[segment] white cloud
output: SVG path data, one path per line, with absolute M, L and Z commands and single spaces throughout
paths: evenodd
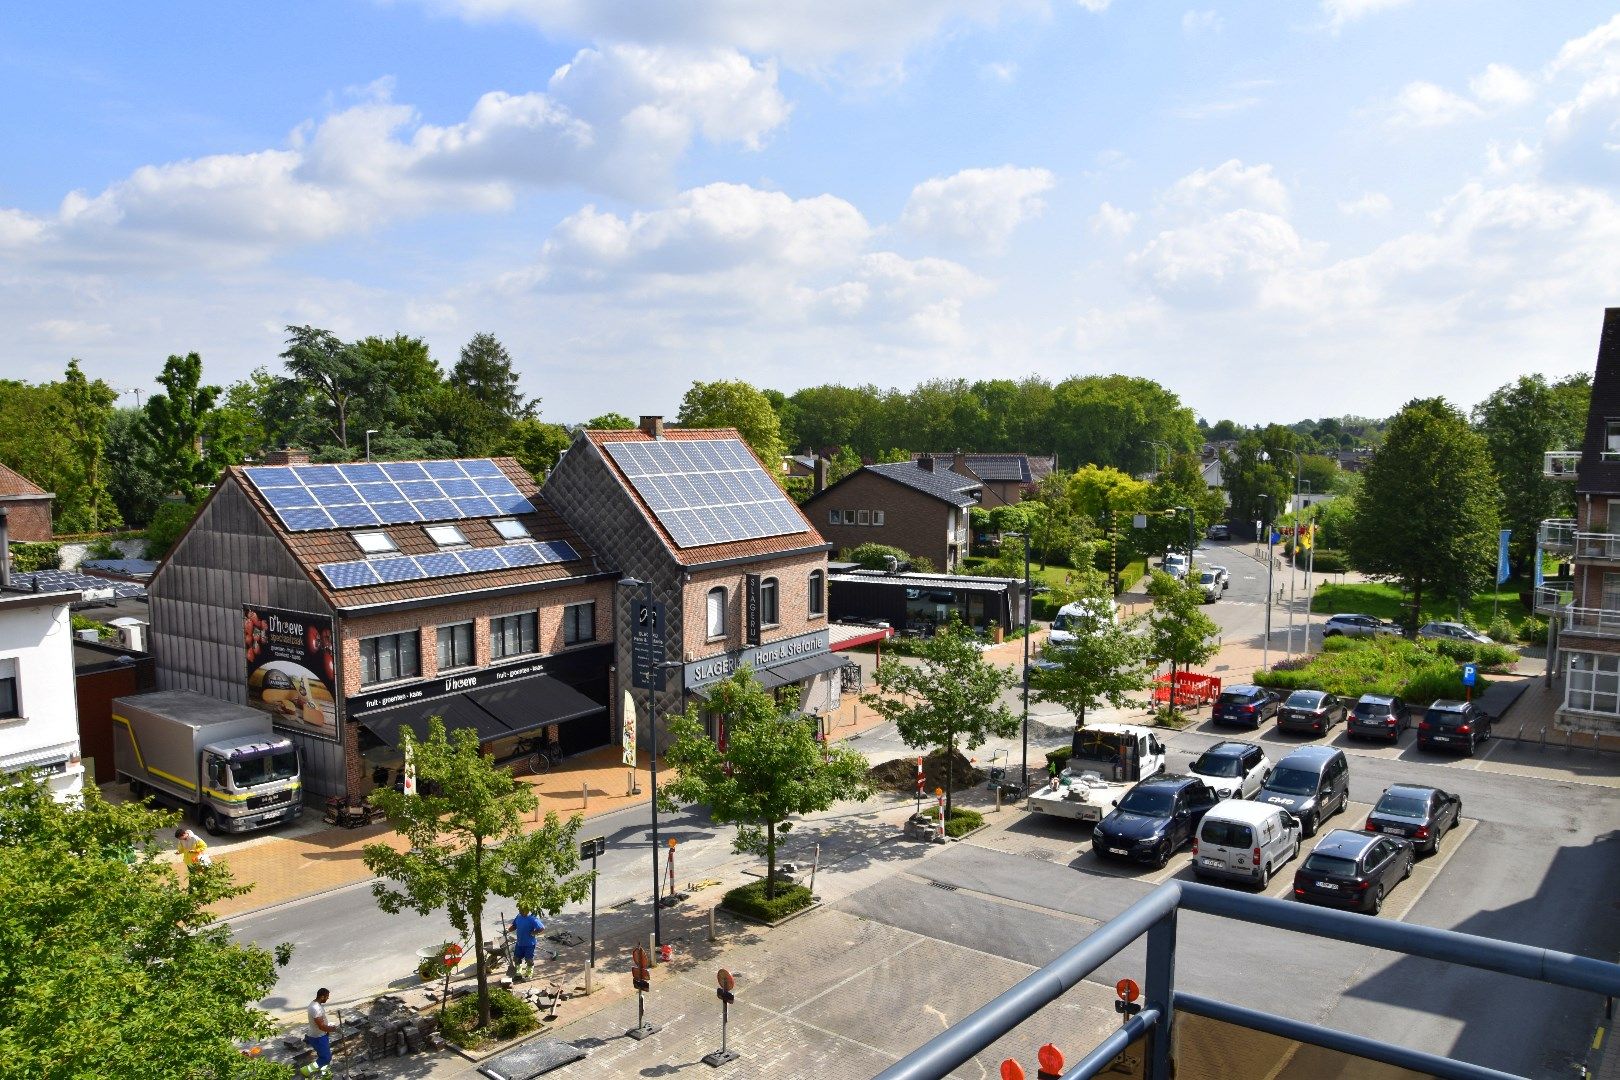
M 1469 81 L 1470 90 L 1481 103 L 1487 106 L 1506 108 L 1521 106 L 1533 100 L 1537 93 L 1535 85 L 1511 66 L 1493 62 L 1482 72 Z
M 1510 145 L 1493 141 L 1486 148 L 1487 169 L 1493 176 L 1517 172 L 1538 163 L 1540 159 L 1538 151 L 1521 140 L 1515 140 Z
M 997 82 L 1009 84 L 1015 80 L 1019 71 L 1019 65 L 1012 62 L 987 62 L 980 66 L 981 75 L 987 79 Z
M 1105 11 L 1110 7 L 1112 0 L 1075 0 L 1078 6 L 1084 10 L 1094 13 L 1101 13 Z
M 1572 70 L 1587 73 L 1613 71 L 1620 66 L 1620 13 L 1586 34 L 1565 43 L 1547 69 L 1551 75 Z
M 1171 114 L 1182 119 L 1200 121 L 1220 117 L 1247 110 L 1261 104 L 1263 100 L 1260 96 L 1249 95 L 1234 98 L 1202 101 L 1178 107 L 1171 110 Z
M 1181 20 L 1181 27 L 1184 34 L 1193 35 L 1205 32 L 1219 33 L 1222 28 L 1223 24 L 1217 12 L 1212 10 L 1189 10 L 1184 13 Z
M 1103 202 L 1090 220 L 1090 225 L 1094 233 L 1115 239 L 1121 239 L 1130 233 L 1137 219 L 1137 214 L 1115 206 L 1108 202 Z
M 1154 293 L 1169 301 L 1191 305 L 1250 303 L 1258 299 L 1268 279 L 1299 262 L 1304 247 L 1293 227 L 1279 215 L 1238 208 L 1208 220 L 1162 232 L 1128 260 L 1128 266 Z
M 1208 213 L 1231 209 L 1244 208 L 1279 214 L 1287 213 L 1289 202 L 1286 187 L 1274 176 L 1271 164 L 1248 166 L 1238 159 L 1231 159 L 1212 169 L 1199 169 L 1181 178 L 1160 197 L 1161 204 L 1166 207 L 1196 213 Z
M 1383 217 L 1390 213 L 1393 207 L 1391 199 L 1385 193 L 1369 191 L 1352 200 L 1342 200 L 1337 203 L 1337 208 L 1341 213 L 1352 217 L 1375 218 Z
M 901 225 L 911 233 L 943 243 L 998 252 L 1015 229 L 1024 222 L 1039 216 L 1045 205 L 1040 196 L 1055 186 L 1055 177 L 1048 169 L 1008 166 L 966 169 L 948 177 L 930 179 L 915 186 L 901 215 Z
M 1395 127 L 1418 128 L 1442 126 L 1463 120 L 1478 118 L 1482 113 L 1478 106 L 1469 100 L 1430 82 L 1414 81 L 1403 87 L 1389 107 L 1389 123 Z
M 1332 29 L 1337 30 L 1347 23 L 1356 21 L 1367 16 L 1406 5 L 1411 0 L 1322 0 L 1322 9 L 1329 18 Z

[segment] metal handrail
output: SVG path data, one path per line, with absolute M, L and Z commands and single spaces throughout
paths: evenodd
M 1582 451 L 1548 451 L 1544 453 L 1543 477 L 1562 478 L 1574 478 L 1582 455 Z
M 1577 522 L 1573 519 L 1548 519 L 1541 522 L 1538 529 L 1538 545 L 1542 547 L 1556 547 L 1563 548 L 1573 546 L 1577 529 Z
M 1620 535 L 1612 532 L 1583 530 L 1575 533 L 1575 558 L 1620 559 Z
M 1556 579 L 1546 581 L 1534 590 L 1534 607 L 1537 612 L 1554 613 L 1573 601 L 1573 579 Z
M 1562 625 L 1565 631 L 1577 633 L 1585 633 L 1603 636 L 1620 636 L 1620 609 L 1577 607 L 1567 607 L 1562 609 L 1565 616 Z

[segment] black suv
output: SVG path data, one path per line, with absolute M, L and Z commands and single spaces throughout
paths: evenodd
M 1359 738 L 1382 738 L 1394 743 L 1399 741 L 1402 730 L 1411 725 L 1406 704 L 1401 698 L 1383 695 L 1365 694 L 1358 700 L 1351 711 L 1347 726 L 1347 735 Z
M 1255 797 L 1255 801 L 1280 806 L 1300 819 L 1302 836 L 1312 836 L 1327 818 L 1344 810 L 1348 803 L 1348 763 L 1343 751 L 1329 746 L 1315 745 L 1298 748 L 1280 760 Z
M 1225 688 L 1219 696 L 1212 709 L 1212 720 L 1218 723 L 1238 724 L 1258 729 L 1266 718 L 1276 716 L 1279 706 L 1279 698 L 1273 693 L 1256 685 L 1238 685 Z
M 1378 915 L 1388 891 L 1411 874 L 1415 859 L 1413 845 L 1403 840 L 1360 831 L 1335 830 L 1324 838 L 1296 872 L 1293 892 L 1296 900 L 1358 910 L 1370 915 Z
M 1122 796 L 1114 809 L 1094 827 L 1091 838 L 1094 852 L 1101 858 L 1123 858 L 1163 867 L 1174 853 L 1194 838 L 1205 813 L 1220 799 L 1199 777 L 1179 774 L 1161 774 L 1138 783 Z
M 1418 726 L 1417 745 L 1424 750 L 1439 747 L 1463 749 L 1470 755 L 1474 753 L 1479 743 L 1489 740 L 1492 734 L 1492 718 L 1473 703 L 1451 700 L 1437 700 L 1428 708 Z

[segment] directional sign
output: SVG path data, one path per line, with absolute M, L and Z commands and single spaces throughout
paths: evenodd
M 582 842 L 580 848 L 580 861 L 599 857 L 605 853 L 606 847 L 606 837 L 595 837 Z
M 1127 978 L 1116 983 L 1116 995 L 1122 1000 L 1129 1002 L 1135 1002 L 1140 995 L 1140 989 L 1137 983 Z
M 666 659 L 665 640 L 666 618 L 665 606 L 659 602 L 638 598 L 631 602 L 632 668 L 632 684 L 635 688 L 664 690 L 667 670 L 659 666 Z
M 1477 673 L 1477 666 L 1472 663 L 1463 664 L 1462 681 L 1465 686 L 1473 687 L 1476 683 Z

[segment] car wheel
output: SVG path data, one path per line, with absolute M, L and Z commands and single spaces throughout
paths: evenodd
M 1170 841 L 1166 839 L 1157 851 L 1154 862 L 1155 868 L 1161 869 L 1165 867 L 1170 859 L 1172 852 Z
M 1369 914 L 1377 916 L 1381 911 L 1383 904 L 1385 890 L 1383 886 L 1379 885 L 1373 893 L 1369 903 Z
M 1301 819 L 1302 836 L 1309 837 L 1314 836 L 1317 830 L 1318 822 L 1315 814 Z
M 1262 865 L 1261 873 L 1258 884 L 1258 889 L 1262 891 L 1266 890 L 1271 882 L 1273 869 L 1271 864 L 1268 862 Z

